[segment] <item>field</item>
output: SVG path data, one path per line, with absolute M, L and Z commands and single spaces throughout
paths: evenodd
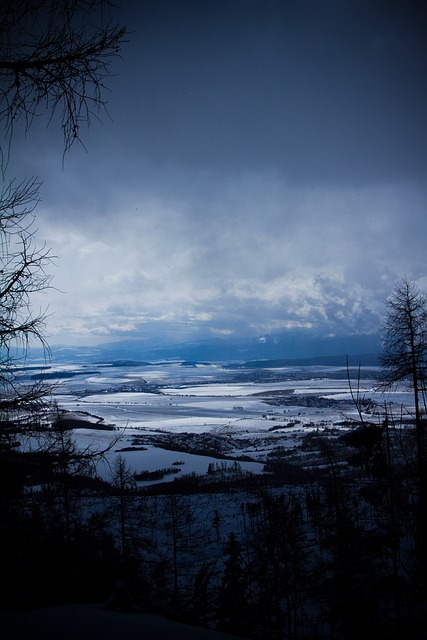
M 239 464 L 243 471 L 262 474 L 265 464 L 275 453 L 304 465 L 321 464 L 317 451 L 311 451 L 308 445 L 311 435 L 334 438 L 343 433 L 359 417 L 350 390 L 362 397 L 365 417 L 372 422 L 380 422 L 385 402 L 410 407 L 411 395 L 401 388 L 385 395 L 377 390 L 378 370 L 374 367 L 350 369 L 351 389 L 346 367 L 293 367 L 277 369 L 251 369 L 220 363 L 203 363 L 161 362 L 152 364 L 103 363 L 97 366 L 81 364 L 54 366 L 43 373 L 54 385 L 54 398 L 73 427 L 77 443 L 83 448 L 103 450 L 120 434 L 119 439 L 107 456 L 107 463 L 99 464 L 98 473 L 108 480 L 111 463 L 120 452 L 132 470 L 140 474 L 163 470 L 156 479 L 148 474 L 139 484 L 163 482 L 192 473 L 204 474 L 222 459 L 222 466 Z

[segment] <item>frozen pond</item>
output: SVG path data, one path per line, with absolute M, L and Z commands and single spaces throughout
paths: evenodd
M 126 464 L 135 472 L 148 471 L 155 471 L 159 469 L 175 469 L 177 473 L 165 474 L 164 479 L 160 480 L 151 480 L 138 482 L 139 485 L 159 483 L 165 481 L 169 481 L 180 476 L 195 473 L 198 475 L 208 474 L 209 464 L 218 465 L 222 464 L 232 470 L 233 462 L 228 460 L 222 461 L 212 457 L 172 451 L 163 449 L 159 447 L 148 445 L 146 451 L 130 451 L 120 452 L 120 455 L 126 460 Z M 262 473 L 264 465 L 262 463 L 239 461 L 239 465 L 242 471 L 246 471 L 254 473 Z M 110 464 L 103 462 L 98 468 L 98 473 L 107 480 L 111 475 L 111 466 L 117 453 L 113 453 L 108 456 Z

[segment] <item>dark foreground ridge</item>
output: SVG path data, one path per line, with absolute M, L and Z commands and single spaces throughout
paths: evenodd
M 22 612 L 0 613 L 0 624 L 2 640 L 20 640 L 24 638 L 37 637 L 46 640 L 94 640 L 98 638 L 102 640 L 168 640 L 172 639 L 177 640 L 236 640 L 236 636 L 203 628 L 175 622 L 156 614 L 142 613 L 126 613 L 119 611 L 109 611 L 104 609 L 98 604 L 73 604 Z

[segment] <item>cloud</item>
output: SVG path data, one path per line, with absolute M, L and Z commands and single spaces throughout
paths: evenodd
M 219 183 L 205 199 L 204 189 L 192 187 L 191 174 L 186 177 L 186 198 L 176 199 L 145 194 L 144 190 L 111 194 L 109 206 L 82 225 L 82 218 L 66 215 L 59 231 L 55 213 L 45 208 L 39 211 L 40 230 L 53 252 L 61 256 L 54 282 L 58 289 L 67 293 L 50 292 L 51 317 L 48 323 L 54 336 L 59 335 L 140 335 L 156 325 L 208 335 L 214 332 L 260 333 L 281 328 L 304 327 L 323 332 L 355 332 L 372 331 L 377 327 L 384 299 L 396 278 L 403 273 L 412 278 L 422 277 L 427 269 L 423 239 L 426 231 L 423 213 L 425 194 L 411 184 L 364 189 L 300 188 L 286 186 L 280 178 L 269 173 L 253 173 Z M 408 209 L 416 227 L 407 224 L 405 216 Z
M 36 121 L 27 140 L 18 136 L 10 168 L 18 175 L 39 175 L 44 182 L 38 214 L 39 235 L 59 258 L 53 273 L 55 289 L 34 298 L 35 306 L 51 306 L 48 327 L 54 341 L 96 340 L 158 334 L 179 337 L 228 334 L 259 334 L 287 327 L 322 333 L 366 332 L 377 329 L 384 300 L 402 274 L 422 284 L 426 282 L 427 130 L 424 123 L 427 104 L 425 73 L 427 48 L 418 10 L 398 3 L 257 2 L 174 3 L 155 1 L 124 4 L 123 19 L 134 31 L 116 75 L 109 80 L 111 121 L 92 125 L 84 139 L 88 152 L 76 147 L 62 165 L 60 136 Z

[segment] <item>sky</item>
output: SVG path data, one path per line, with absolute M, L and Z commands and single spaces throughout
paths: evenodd
M 106 81 L 109 116 L 81 131 L 84 146 L 75 145 L 64 159 L 60 129 L 46 119 L 36 123 L 25 139 L 17 133 L 9 170 L 19 177 L 37 176 L 43 183 L 36 213 L 39 243 L 45 242 L 56 258 L 51 268 L 53 288 L 34 297 L 35 307 L 48 308 L 47 331 L 49 343 L 79 345 L 160 336 L 180 341 L 212 337 L 261 335 L 284 330 L 296 330 L 324 336 L 376 332 L 384 312 L 384 302 L 397 280 L 405 276 L 427 291 L 427 14 L 418 2 L 318 0 L 146 0 L 122 3 L 117 15 L 130 32 L 120 60 L 113 62 L 114 75 Z

